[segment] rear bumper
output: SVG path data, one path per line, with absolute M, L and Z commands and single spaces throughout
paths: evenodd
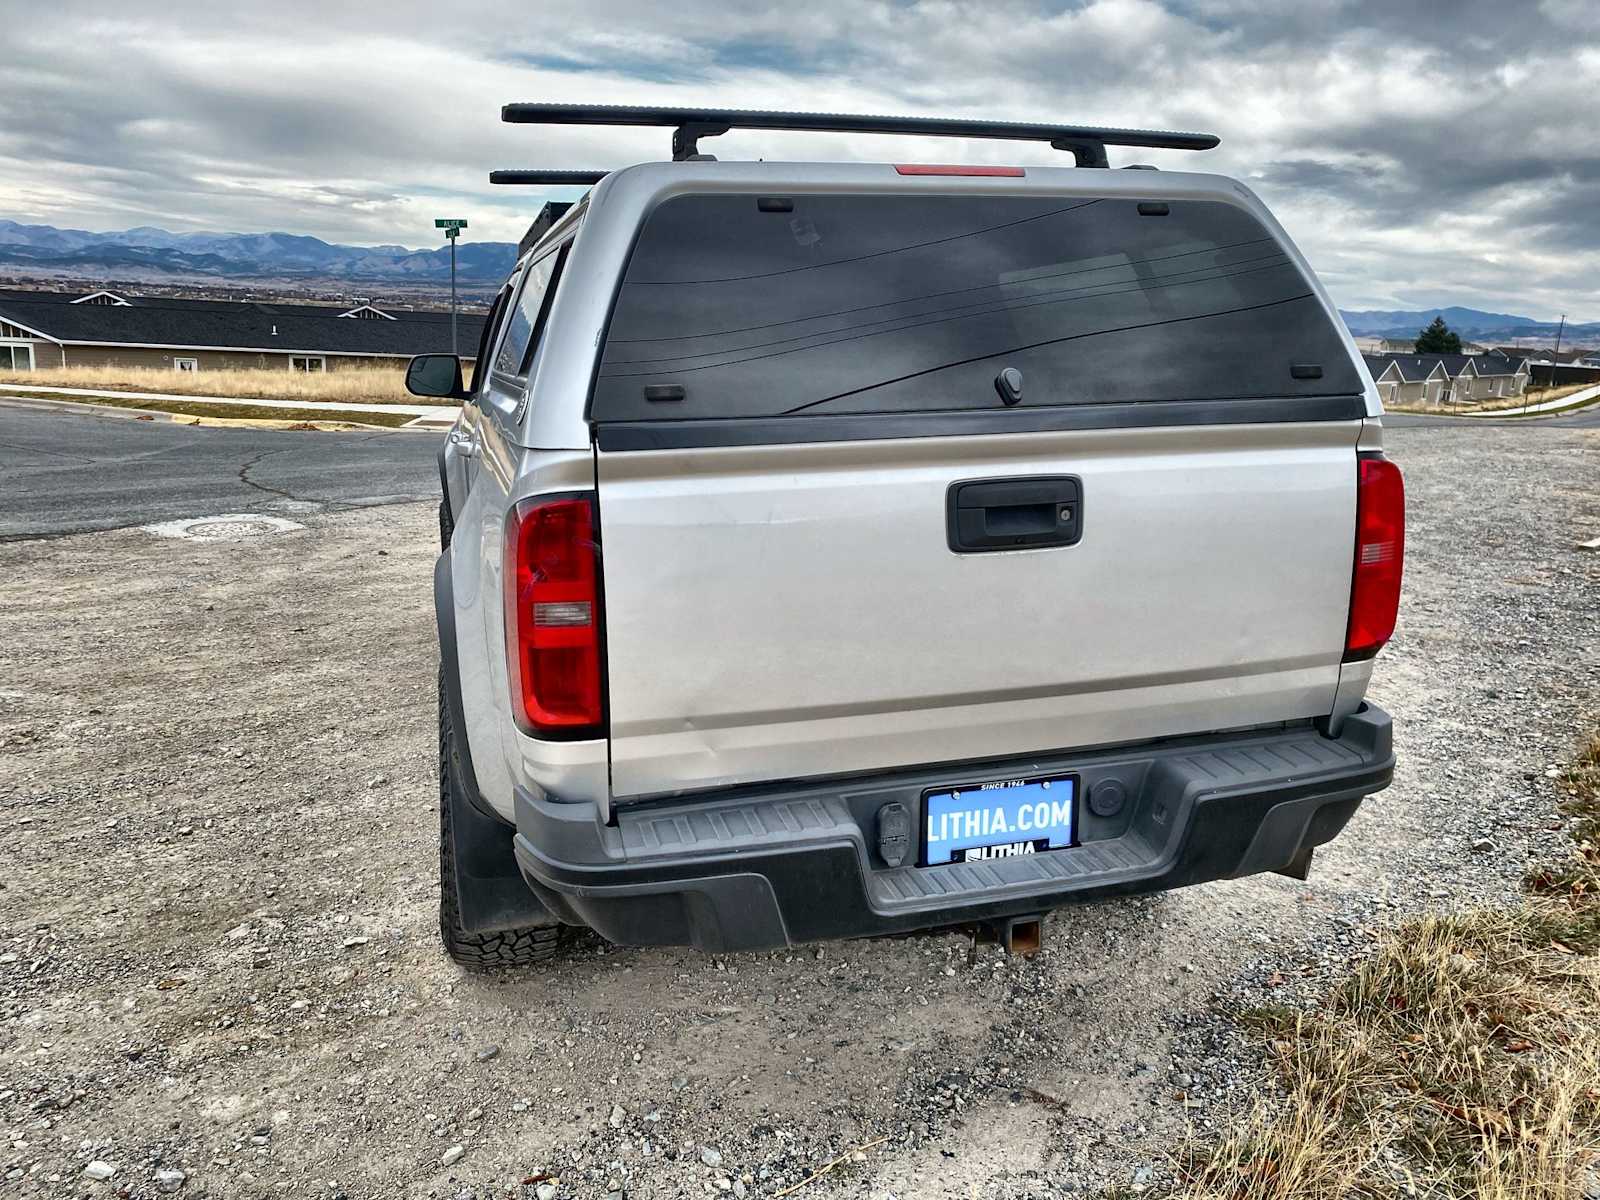
M 524 878 L 554 914 L 626 945 L 692 945 L 708 951 L 756 950 L 809 941 L 877 935 L 1030 914 L 1095 897 L 1150 892 L 1279 869 L 1339 833 L 1365 796 L 1389 785 L 1394 767 L 1390 717 L 1366 704 L 1330 739 L 1307 725 L 1272 732 L 1190 738 L 1123 749 L 924 771 L 653 804 L 619 813 L 615 825 L 599 824 L 594 808 L 517 794 L 515 854 Z M 1115 779 L 1127 796 L 1119 811 L 1102 816 L 1080 801 L 1079 847 L 1044 854 L 934 867 L 888 867 L 877 853 L 876 813 L 887 802 L 903 804 L 920 830 L 923 791 L 966 781 L 1077 772 L 1083 797 L 1094 797 L 1096 785 Z

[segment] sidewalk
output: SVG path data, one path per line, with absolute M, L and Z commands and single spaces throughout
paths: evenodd
M 1534 414 L 1544 412 L 1552 412 L 1581 407 L 1600 399 L 1600 384 L 1583 391 L 1553 400 L 1530 405 L 1525 409 L 1519 406 L 1486 411 L 1467 411 L 1450 414 L 1465 417 L 1502 417 L 1510 415 Z
M 77 397 L 144 400 L 225 406 L 232 405 L 291 410 L 310 410 L 334 412 L 399 414 L 428 419 L 428 425 L 440 420 L 445 425 L 453 423 L 459 409 L 452 405 L 371 404 L 367 403 L 234 397 L 216 397 L 179 394 L 139 392 L 25 384 L 0 384 L 0 392 L 23 393 Z

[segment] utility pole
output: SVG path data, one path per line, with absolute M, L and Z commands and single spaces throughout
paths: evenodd
M 1565 313 L 1561 314 L 1552 357 L 1549 381 L 1544 391 L 1548 392 L 1554 389 L 1556 385 L 1556 370 L 1559 365 L 1559 357 L 1561 341 L 1564 331 Z M 1526 412 L 1527 404 L 1527 394 L 1529 389 L 1525 389 L 1524 413 Z
M 456 244 L 460 231 L 468 226 L 466 219 L 435 219 L 435 226 L 444 230 L 450 246 L 451 268 L 451 353 L 459 357 L 457 329 Z

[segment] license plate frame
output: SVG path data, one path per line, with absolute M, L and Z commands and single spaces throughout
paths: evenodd
M 964 862 L 987 861 L 1019 854 L 1051 853 L 1079 846 L 1078 831 L 1081 796 L 1080 776 L 1074 772 L 1003 778 L 924 789 L 920 817 L 918 866 L 929 867 Z M 1048 824 L 1041 830 L 1037 825 L 1041 803 L 1047 806 Z M 969 833 L 968 812 L 976 812 L 977 832 Z M 1004 812 L 1006 825 L 1001 830 L 993 814 Z M 1060 804 L 1066 806 L 1066 820 L 1058 820 Z M 1048 793 L 1065 788 L 1065 800 Z M 1019 828 L 1025 805 L 1029 812 Z M 959 818 L 959 829 L 949 823 Z M 1031 849 L 1019 849 L 1028 842 Z M 1042 832 L 1040 837 L 1025 836 Z

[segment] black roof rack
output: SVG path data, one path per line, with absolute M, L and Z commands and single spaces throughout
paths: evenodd
M 673 127 L 673 160 L 682 161 L 699 157 L 698 138 L 723 134 L 734 128 L 921 135 L 1046 142 L 1055 148 L 1071 152 L 1078 166 L 1107 167 L 1106 145 L 1195 150 L 1213 149 L 1221 140 L 1213 134 L 957 119 L 654 106 L 539 103 L 511 103 L 502 107 L 502 120 L 511 123 Z M 540 171 L 494 172 L 492 182 L 545 183 L 591 183 L 604 173 Z

